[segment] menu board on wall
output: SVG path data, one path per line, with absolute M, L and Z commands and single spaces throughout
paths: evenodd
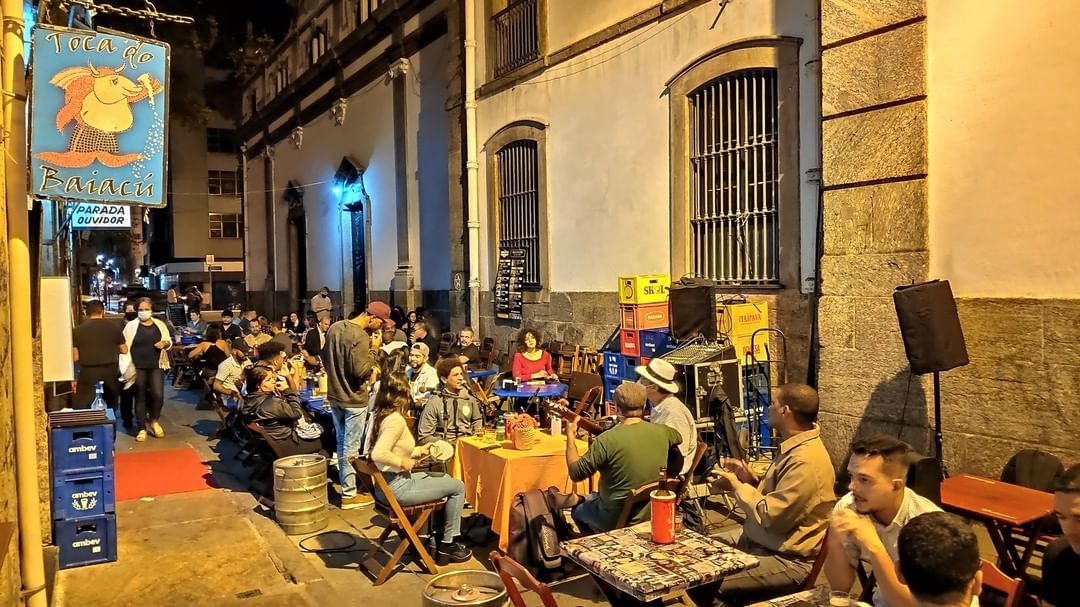
M 499 258 L 495 284 L 494 302 L 496 318 L 510 320 L 522 320 L 522 288 L 525 273 L 526 249 L 522 248 L 501 248 L 499 252 Z

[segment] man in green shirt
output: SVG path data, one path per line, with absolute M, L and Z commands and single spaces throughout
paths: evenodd
M 660 468 L 667 467 L 676 471 L 681 469 L 681 455 L 677 448 L 681 440 L 680 434 L 668 426 L 646 422 L 643 418 L 646 400 L 646 389 L 640 384 L 625 382 L 616 389 L 614 396 L 623 418 L 620 424 L 598 436 L 584 455 L 579 455 L 576 440 L 577 425 L 571 421 L 566 427 L 567 439 L 566 459 L 570 478 L 576 482 L 584 481 L 596 473 L 600 473 L 600 491 L 589 495 L 584 501 L 572 510 L 572 517 L 582 533 L 598 533 L 612 530 L 616 524 L 626 498 L 634 488 L 658 478 Z M 630 521 L 639 522 L 646 517 L 648 509 L 644 506 Z

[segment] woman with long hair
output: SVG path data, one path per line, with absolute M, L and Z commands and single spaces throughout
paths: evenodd
M 412 343 L 412 334 L 413 328 L 419 321 L 417 312 L 414 309 L 405 314 L 405 322 L 400 326 L 407 339 L 410 346 Z
M 216 372 L 218 366 L 232 354 L 232 345 L 224 339 L 222 327 L 215 323 L 208 326 L 204 336 L 204 341 L 192 349 L 187 356 L 191 360 L 201 359 L 204 370 Z
M 547 351 L 540 349 L 541 337 L 540 333 L 534 329 L 525 329 L 518 336 L 519 351 L 513 357 L 512 374 L 515 379 L 522 382 L 538 380 L 558 380 L 557 376 L 554 371 L 551 356 Z
M 141 442 L 146 440 L 148 432 L 158 438 L 163 438 L 165 434 L 160 422 L 164 399 L 164 380 L 166 372 L 171 368 L 167 352 L 172 346 L 172 341 L 167 325 L 162 321 L 153 317 L 153 307 L 150 298 L 140 298 L 136 304 L 137 318 L 127 323 L 123 331 L 135 372 L 135 386 L 136 392 L 135 413 L 138 426 L 136 441 Z
M 412 472 L 417 459 L 429 453 L 430 445 L 417 446 L 407 426 L 404 413 L 413 406 L 409 382 L 402 373 L 383 376 L 370 414 L 368 438 L 364 450 L 383 474 L 391 491 L 399 503 L 406 506 L 443 499 L 448 500 L 442 512 L 443 522 L 436 556 L 440 564 L 466 562 L 472 555 L 471 550 L 455 540 L 460 533 L 461 516 L 464 505 L 464 483 L 447 475 L 433 476 L 425 472 Z M 377 487 L 374 498 L 386 500 Z
M 246 370 L 246 397 L 241 406 L 242 419 L 246 423 L 257 423 L 277 444 L 278 449 L 284 456 L 320 453 L 329 454 L 335 450 L 335 445 L 328 443 L 328 438 L 319 426 L 308 421 L 297 393 L 299 377 L 291 373 L 280 378 L 270 363 L 263 361 Z

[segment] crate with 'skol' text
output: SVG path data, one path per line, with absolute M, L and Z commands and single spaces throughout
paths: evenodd
M 620 305 L 629 304 L 646 304 L 667 302 L 670 288 L 670 276 L 665 274 L 656 274 L 652 275 L 642 275 L 623 277 L 618 277 L 618 292 Z

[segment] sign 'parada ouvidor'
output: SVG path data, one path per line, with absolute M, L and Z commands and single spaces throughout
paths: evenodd
M 166 184 L 169 46 L 158 41 L 117 33 L 70 29 L 41 25 L 34 28 L 32 53 L 33 73 L 31 105 L 30 174 L 33 193 L 44 198 L 161 207 L 166 203 Z

